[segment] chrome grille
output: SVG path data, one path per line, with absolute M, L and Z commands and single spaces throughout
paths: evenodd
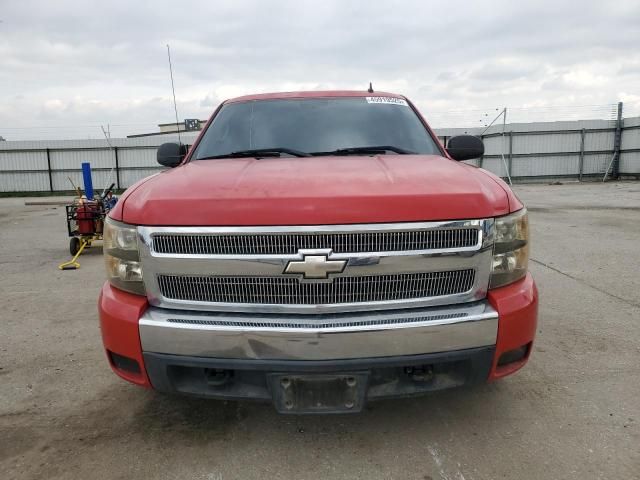
M 166 298 L 185 301 L 198 302 L 281 305 L 304 305 L 337 304 L 415 299 L 465 293 L 473 288 L 475 276 L 475 269 L 465 270 L 403 274 L 335 277 L 330 283 L 300 282 L 297 278 L 279 277 L 211 276 L 158 275 L 157 279 L 161 294 Z
M 489 280 L 494 232 L 492 220 L 473 219 L 469 220 L 340 225 L 138 227 L 140 254 L 149 304 L 166 309 L 261 314 L 305 314 L 312 315 L 425 307 L 472 302 L 485 298 Z M 345 270 L 331 277 L 331 282 L 305 281 L 298 275 L 284 274 L 290 262 L 305 260 L 308 255 L 324 255 L 329 260 L 347 260 Z
M 251 255 L 296 254 L 299 249 L 332 249 L 334 253 L 403 251 L 441 249 L 450 249 L 472 247 L 478 243 L 479 230 L 474 228 L 462 228 L 458 229 L 439 229 L 400 231 L 384 231 L 333 233 L 324 233 L 320 232 L 296 234 L 292 233 L 276 234 L 157 234 L 153 235 L 153 248 L 155 252 L 164 254 L 239 255 Z

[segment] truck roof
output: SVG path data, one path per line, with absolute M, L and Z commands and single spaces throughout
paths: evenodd
M 334 90 L 336 91 L 308 91 L 286 92 L 280 92 L 255 94 L 237 97 L 228 100 L 223 103 L 232 103 L 256 100 L 284 99 L 301 98 L 316 98 L 339 97 L 358 97 L 377 96 L 400 98 L 405 98 L 404 96 L 397 94 L 386 92 L 376 91 L 372 93 L 367 91 Z

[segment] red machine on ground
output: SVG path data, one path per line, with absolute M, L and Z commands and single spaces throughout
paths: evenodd
M 70 238 L 69 251 L 73 258 L 68 262 L 62 264 L 58 267 L 63 270 L 72 269 L 77 269 L 79 265 L 76 261 L 77 257 L 81 254 L 83 249 L 91 246 L 94 241 L 102 239 L 105 216 L 108 212 L 115 204 L 113 200 L 112 191 L 115 185 L 113 183 L 103 194 L 96 199 L 89 199 L 84 195 L 79 194 L 72 204 L 65 206 L 66 210 L 66 217 L 68 234 Z

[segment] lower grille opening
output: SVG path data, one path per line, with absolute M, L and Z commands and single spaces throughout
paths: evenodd
M 204 276 L 158 275 L 158 284 L 163 297 L 170 299 L 201 302 L 255 304 L 300 305 L 337 304 L 417 299 L 465 293 L 472 289 L 475 279 L 475 269 L 465 269 L 452 271 L 366 276 L 335 277 L 332 282 L 324 283 L 301 282 L 296 278 L 280 277 Z
M 140 365 L 138 363 L 135 359 L 118 354 L 117 354 L 108 350 L 108 354 L 111 362 L 114 367 L 119 370 L 130 373 L 137 374 L 141 373 Z
M 519 347 L 516 349 L 511 350 L 504 353 L 499 358 L 497 366 L 500 367 L 515 363 L 524 360 L 527 356 L 529 349 L 531 343 Z

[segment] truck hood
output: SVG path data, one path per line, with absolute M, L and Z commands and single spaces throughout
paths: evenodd
M 426 221 L 481 218 L 509 214 L 509 194 L 501 184 L 482 170 L 440 156 L 424 155 L 381 155 L 296 158 L 241 158 L 194 161 L 157 175 L 131 188 L 111 216 L 127 223 L 139 225 L 196 226 L 310 225 Z

